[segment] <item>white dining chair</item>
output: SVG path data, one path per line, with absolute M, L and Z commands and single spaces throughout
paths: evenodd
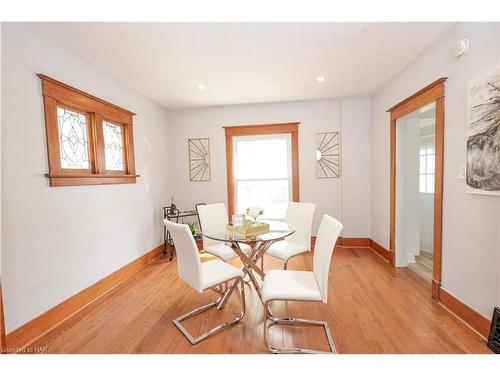
M 275 243 L 266 251 L 266 255 L 282 260 L 284 263 L 284 269 L 287 269 L 289 260 L 295 256 L 311 250 L 311 231 L 315 208 L 315 204 L 307 203 L 289 202 L 286 214 L 286 222 L 295 228 L 295 233 L 290 236 L 286 237 L 283 241 L 279 241 Z
M 224 203 L 213 204 L 201 205 L 197 207 L 200 225 L 202 233 L 208 233 L 225 232 L 228 221 L 228 214 Z M 238 256 L 232 249 L 232 248 L 225 243 L 210 239 L 204 236 L 203 239 L 203 250 L 206 252 L 216 256 L 225 262 Z M 240 244 L 240 248 L 246 255 L 250 255 L 252 251 L 251 246 L 244 244 Z
M 262 291 L 262 298 L 266 319 L 264 326 L 264 338 L 270 352 L 278 354 L 283 353 L 326 353 L 303 348 L 278 348 L 269 343 L 269 328 L 274 325 L 304 325 L 323 326 L 331 352 L 336 353 L 335 345 L 326 321 L 319 321 L 289 317 L 274 317 L 270 309 L 270 302 L 275 301 L 315 301 L 327 303 L 329 274 L 331 259 L 336 242 L 343 228 L 342 224 L 337 220 L 324 214 L 318 233 L 313 256 L 313 271 L 273 270 L 267 272 L 264 279 Z
M 208 262 L 201 263 L 196 243 L 188 225 L 174 223 L 168 220 L 163 220 L 171 234 L 176 249 L 178 266 L 178 271 L 179 277 L 200 293 L 208 289 L 213 289 L 219 294 L 219 298 L 214 302 L 200 307 L 173 320 L 174 324 L 189 341 L 194 345 L 223 329 L 235 324 L 241 320 L 245 313 L 245 296 L 243 278 L 244 274 L 240 269 L 218 259 L 208 261 Z M 240 313 L 232 319 L 217 326 L 194 338 L 181 323 L 183 321 L 197 315 L 214 307 L 219 309 L 224 306 L 219 302 L 230 297 L 224 296 L 222 292 L 224 284 L 231 281 L 240 284 L 242 309 Z

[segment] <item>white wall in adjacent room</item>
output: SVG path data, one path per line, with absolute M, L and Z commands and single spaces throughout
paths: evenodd
M 317 203 L 313 230 L 314 234 L 323 215 L 328 214 L 338 218 L 344 222 L 345 226 L 343 235 L 347 237 L 370 237 L 370 196 L 369 192 L 370 180 L 370 124 L 371 102 L 370 98 L 348 98 L 340 100 L 328 100 L 259 104 L 216 107 L 170 111 L 169 118 L 171 165 L 176 167 L 172 169 L 173 189 L 176 203 L 182 208 L 192 208 L 196 202 L 227 202 L 225 134 L 222 126 L 295 122 L 299 122 L 299 155 L 300 201 Z M 315 133 L 330 131 L 341 131 L 342 167 L 341 179 L 315 178 Z M 211 182 L 189 182 L 189 175 L 187 145 L 188 138 L 209 137 L 211 154 Z
M 11 331 L 159 245 L 162 240 L 161 206 L 168 201 L 171 191 L 168 181 L 169 168 L 167 147 L 168 141 L 167 112 L 163 108 L 97 69 L 94 65 L 35 31 L 25 24 L 3 24 L 2 37 L 2 235 L 2 276 L 7 332 Z M 48 172 L 43 103 L 40 80 L 35 73 L 42 73 L 136 113 L 134 121 L 135 156 L 137 173 L 141 175 L 136 184 L 98 186 L 50 187 L 44 174 Z
M 432 254 L 433 252 L 433 234 L 434 230 L 433 226 L 434 210 L 434 194 L 430 193 L 420 193 L 420 250 Z
M 447 77 L 445 93 L 444 197 L 443 202 L 442 287 L 456 297 L 489 318 L 500 293 L 499 214 L 499 197 L 467 194 L 465 190 L 465 181 L 459 178 L 460 165 L 465 163 L 466 134 L 467 130 L 467 103 L 468 83 L 472 80 L 489 76 L 498 70 L 499 42 L 498 24 L 488 23 L 468 23 L 456 25 L 437 42 L 374 95 L 372 105 L 372 207 L 371 230 L 372 238 L 385 247 L 389 247 L 389 192 L 390 178 L 389 115 L 386 110 L 440 77 Z M 457 41 L 463 38 L 469 38 L 470 46 L 468 53 L 458 60 L 451 58 L 451 51 Z
M 420 240 L 420 219 L 419 184 L 419 148 L 420 144 L 419 131 L 419 118 L 410 117 L 405 119 L 398 119 L 397 124 L 397 150 L 396 173 L 397 177 L 396 188 L 396 196 L 399 197 L 396 206 L 397 211 L 396 215 L 398 222 L 396 236 L 400 235 L 401 239 L 396 238 L 396 267 L 406 266 L 408 262 L 415 262 L 415 256 L 419 254 Z

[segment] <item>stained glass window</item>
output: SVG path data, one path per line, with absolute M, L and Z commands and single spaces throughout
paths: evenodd
M 105 165 L 107 170 L 124 171 L 123 144 L 122 126 L 117 125 L 103 120 L 104 147 L 105 145 Z
M 87 126 L 87 120 L 85 115 L 65 108 L 57 107 L 60 153 L 61 168 L 66 169 L 89 169 L 89 150 Z

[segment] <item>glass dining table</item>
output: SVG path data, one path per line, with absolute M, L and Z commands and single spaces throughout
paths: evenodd
M 264 222 L 269 224 L 269 231 L 265 233 L 254 236 L 247 236 L 230 231 L 202 233 L 203 236 L 210 239 L 223 242 L 232 248 L 234 252 L 238 255 L 242 262 L 243 266 L 242 271 L 249 277 L 250 282 L 261 299 L 261 288 L 254 273 L 258 274 L 262 280 L 265 274 L 263 268 L 258 265 L 259 260 L 261 260 L 268 248 L 275 242 L 283 239 L 291 235 L 295 232 L 295 228 L 287 223 L 271 220 L 259 220 L 259 222 Z M 237 286 L 235 282 L 227 291 L 220 302 L 218 308 L 222 308 L 229 297 Z M 250 246 L 252 250 L 249 255 L 245 254 L 241 249 L 240 244 L 245 244 Z

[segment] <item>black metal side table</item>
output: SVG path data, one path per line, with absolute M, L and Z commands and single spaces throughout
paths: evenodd
M 163 218 L 173 222 L 179 223 L 179 219 L 186 218 L 196 218 L 196 222 L 201 229 L 197 210 L 192 210 L 180 211 L 179 209 L 167 206 L 163 208 Z M 163 254 L 165 255 L 169 252 L 169 261 L 173 261 L 174 249 L 174 245 L 170 234 L 165 225 L 164 226 L 164 243 Z M 202 234 L 195 234 L 195 240 L 198 240 L 202 238 Z M 198 206 L 199 204 L 195 205 Z

